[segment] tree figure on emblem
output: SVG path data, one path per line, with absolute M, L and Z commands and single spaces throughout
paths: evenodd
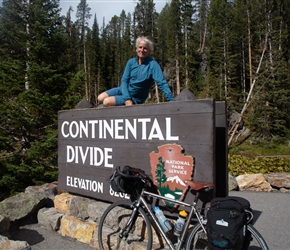
M 165 165 L 162 159 L 162 157 L 159 157 L 158 159 L 158 163 L 156 167 L 156 180 L 158 183 L 158 188 L 161 189 L 162 185 L 162 184 L 166 182 L 167 178 L 165 174 Z

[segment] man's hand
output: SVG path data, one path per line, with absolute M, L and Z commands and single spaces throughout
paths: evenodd
M 132 106 L 133 104 L 132 100 L 126 100 L 125 103 L 126 106 Z

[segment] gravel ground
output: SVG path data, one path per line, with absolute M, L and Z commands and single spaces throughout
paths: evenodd
M 32 250 L 92 250 L 93 248 L 86 244 L 80 242 L 69 237 L 62 237 L 57 233 L 46 229 L 42 227 L 39 224 L 35 223 L 23 226 L 22 226 L 17 230 L 12 232 L 9 238 L 15 240 L 26 241 L 30 245 Z

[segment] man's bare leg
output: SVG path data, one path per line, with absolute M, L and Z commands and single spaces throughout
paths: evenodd
M 102 93 L 98 95 L 98 101 L 101 103 L 103 103 L 104 99 L 108 97 L 108 94 L 106 92 L 102 92 Z
M 105 92 L 101 93 L 98 97 L 98 100 L 99 102 L 104 104 L 104 106 L 116 106 L 116 104 L 115 97 L 113 96 L 107 96 L 109 95 Z

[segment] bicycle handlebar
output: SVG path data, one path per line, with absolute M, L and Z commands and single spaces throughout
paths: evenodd
M 134 173 L 134 175 L 130 175 L 126 174 L 121 171 L 120 167 L 119 165 L 116 169 L 118 174 L 126 178 L 134 179 L 139 178 L 145 179 L 147 180 L 151 178 L 142 170 L 137 168 L 135 168 L 131 167 L 127 165 L 127 166 L 123 167 L 125 168 L 125 167 L 130 171 L 128 172 Z

